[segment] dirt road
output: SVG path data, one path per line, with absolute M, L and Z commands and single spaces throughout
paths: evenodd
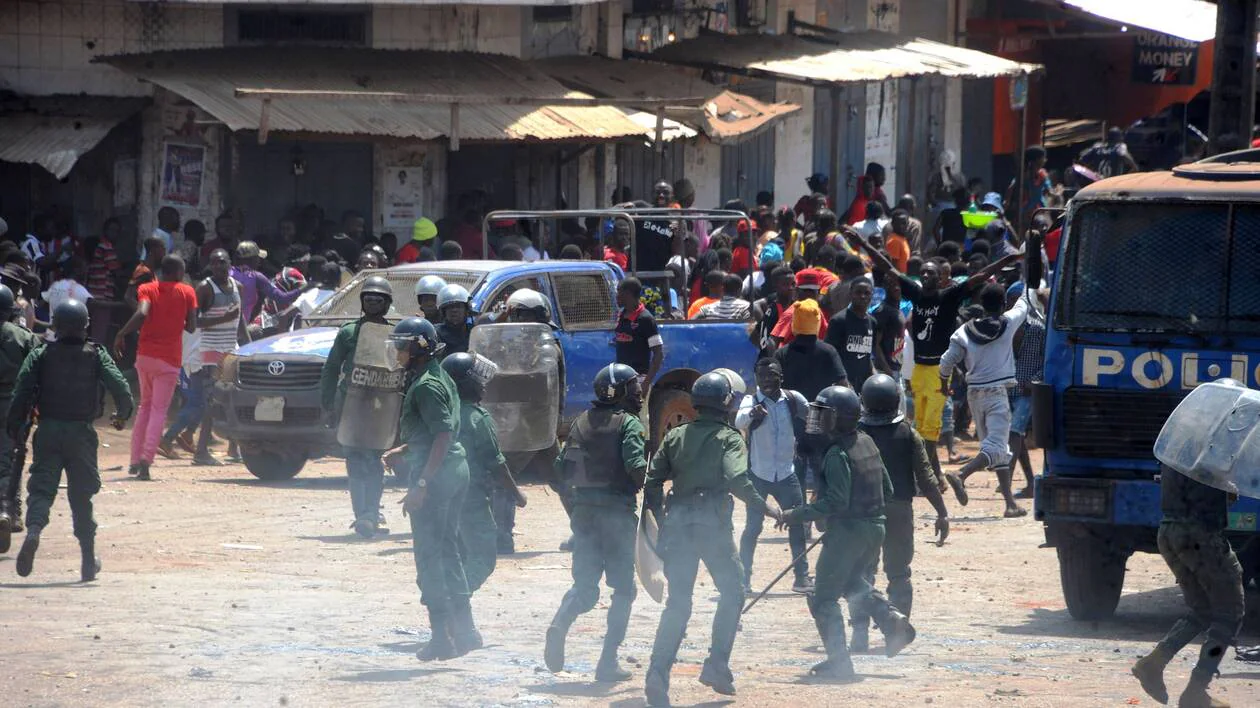
M 630 683 L 593 684 L 608 596 L 570 632 L 569 673 L 553 676 L 541 666 L 543 632 L 568 582 L 569 556 L 555 549 L 568 532 L 558 500 L 541 486 L 529 486 L 530 506 L 519 515 L 517 555 L 505 559 L 473 604 L 489 647 L 452 662 L 421 665 L 413 654 L 428 635 L 415 584 L 408 529 L 395 504 L 401 491 L 386 492 L 386 514 L 395 531 L 385 539 L 367 543 L 352 536 L 341 461 L 316 461 L 291 483 L 261 484 L 239 467 L 193 468 L 186 462 L 159 462 L 150 483 L 127 479 L 124 436 L 103 431 L 103 489 L 96 502 L 104 572 L 90 586 L 77 583 L 78 556 L 64 496 L 59 497 L 32 576 L 21 580 L 13 571 L 13 553 L 0 557 L 0 640 L 7 649 L 0 665 L 0 692 L 14 705 L 385 705 L 642 705 L 642 675 L 661 608 L 640 591 L 623 654 L 636 675 Z M 817 685 L 802 677 L 822 653 L 803 598 L 783 589 L 747 614 L 731 661 L 743 705 L 970 706 L 1154 706 L 1128 674 L 1129 665 L 1171 625 L 1181 609 L 1179 596 L 1158 556 L 1133 557 L 1116 620 L 1092 626 L 1069 619 L 1061 598 L 1054 551 L 1041 549 L 1041 528 L 1030 518 L 1004 522 L 991 477 L 972 481 L 972 504 L 955 512 L 953 535 L 943 548 L 931 544 L 931 508 L 921 501 L 915 574 L 917 642 L 895 660 L 876 654 L 854 658 L 866 681 L 852 686 Z M 691 628 L 674 671 L 673 699 L 683 705 L 721 699 L 695 680 L 705 653 L 717 594 L 702 573 Z M 1230 652 L 1217 690 L 1236 705 L 1260 705 L 1255 686 L 1260 670 L 1235 661 Z M 767 528 L 757 558 L 753 584 L 759 588 L 789 561 L 785 535 Z M 1169 669 L 1170 689 L 1178 695 L 1196 655 L 1186 650 Z

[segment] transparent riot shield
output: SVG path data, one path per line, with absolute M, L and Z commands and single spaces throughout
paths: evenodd
M 1211 487 L 1244 496 L 1260 498 L 1260 392 L 1247 389 L 1235 381 L 1225 380 L 1200 385 L 1183 400 L 1168 418 L 1154 446 L 1154 454 L 1162 463 L 1187 476 Z
M 469 351 L 488 359 L 498 366 L 498 373 L 487 385 L 482 404 L 489 412 L 495 423 L 501 448 L 506 452 L 523 452 L 547 449 L 556 441 L 560 404 L 560 349 L 550 326 L 538 323 L 478 324 L 470 333 Z
M 392 447 L 396 440 L 403 397 L 402 387 L 404 371 L 398 363 L 395 347 L 389 339 L 394 327 L 386 324 L 363 323 L 360 328 L 351 371 L 349 375 L 337 433 L 338 441 L 342 446 L 382 450 Z

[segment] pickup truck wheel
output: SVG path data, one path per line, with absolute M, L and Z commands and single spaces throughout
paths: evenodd
M 649 411 L 653 445 L 658 445 L 668 431 L 680 425 L 694 420 L 697 415 L 695 410 L 692 406 L 689 392 L 677 389 L 666 389 L 652 392 Z
M 282 453 L 245 447 L 241 451 L 244 464 L 250 473 L 262 481 L 281 481 L 291 479 L 299 473 L 307 462 L 307 455 L 299 453 Z
M 1121 595 L 1126 569 L 1127 554 L 1118 552 L 1094 537 L 1063 541 L 1057 548 L 1063 594 L 1070 615 L 1076 620 L 1089 621 L 1105 620 L 1113 616 Z

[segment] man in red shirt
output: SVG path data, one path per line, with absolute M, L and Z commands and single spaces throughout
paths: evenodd
M 143 480 L 150 480 L 150 469 L 160 442 L 165 416 L 178 380 L 183 358 L 183 335 L 195 331 L 197 311 L 197 297 L 192 287 L 182 282 L 184 275 L 184 262 L 179 256 L 169 255 L 161 260 L 159 280 L 141 284 L 137 290 L 138 310 L 115 337 L 114 350 L 121 357 L 127 335 L 138 330 L 139 336 L 135 367 L 139 379 L 141 402 L 136 418 L 131 443 L 131 462 L 129 473 Z

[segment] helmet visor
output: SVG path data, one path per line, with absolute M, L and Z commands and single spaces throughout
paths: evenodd
M 474 361 L 472 367 L 469 372 L 469 378 L 479 386 L 484 387 L 499 373 L 499 366 L 489 359 L 476 353 L 472 354 Z
M 811 401 L 808 405 L 808 410 L 805 425 L 805 433 L 813 435 L 827 435 L 831 433 L 835 425 L 836 414 L 833 409 Z

